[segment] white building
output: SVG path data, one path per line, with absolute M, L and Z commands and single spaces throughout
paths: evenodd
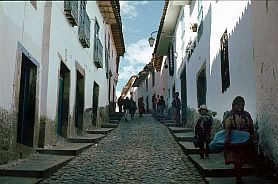
M 109 101 L 114 98 L 109 98 L 109 83 L 106 77 L 106 66 L 116 78 L 119 58 L 124 52 L 124 48 L 119 14 L 115 12 L 114 17 L 107 17 L 109 12 L 105 12 L 107 7 L 112 8 L 120 5 L 108 2 L 104 4 L 100 1 L 28 1 L 20 2 L 0 2 L 0 23 L 1 45 L 6 45 L 1 50 L 1 66 L 0 70 L 1 76 L 0 103 L 1 113 L 1 138 L 0 159 L 1 164 L 24 154 L 26 150 L 41 147 L 46 147 L 66 141 L 66 139 L 83 133 L 87 130 L 98 126 L 107 120 L 109 109 Z M 105 61 L 104 53 L 108 49 L 108 53 L 114 53 L 109 62 L 109 67 Z M 106 38 L 110 33 L 110 48 L 105 48 Z M 114 23 L 108 22 L 107 19 L 113 19 Z M 117 85 L 114 81 L 112 86 Z
M 153 59 L 156 70 L 161 71 L 161 76 L 165 75 L 163 66 L 169 65 L 169 71 L 168 82 L 163 84 L 157 84 L 171 92 L 179 91 L 182 102 L 182 118 L 187 125 L 192 127 L 196 119 L 196 111 L 200 105 L 206 104 L 209 109 L 217 112 L 214 127 L 215 131 L 220 128 L 220 121 L 222 121 L 224 112 L 231 109 L 232 100 L 239 95 L 244 97 L 246 102 L 244 109 L 250 112 L 259 133 L 259 144 L 265 154 L 277 163 L 278 154 L 276 133 L 272 131 L 277 125 L 277 114 L 275 110 L 278 104 L 275 95 L 278 92 L 276 75 L 278 68 L 276 59 L 277 57 L 277 21 L 278 15 L 276 10 L 278 3 L 273 1 L 201 1 L 203 0 L 170 1 L 166 0 L 156 40 Z

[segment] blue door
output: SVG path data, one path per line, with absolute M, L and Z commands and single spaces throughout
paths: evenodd
M 63 102 L 64 86 L 64 80 L 60 75 L 59 86 L 59 92 L 58 107 L 58 118 L 57 129 L 57 133 L 60 135 L 62 135 L 62 119 L 63 115 L 62 117 L 63 107 Z

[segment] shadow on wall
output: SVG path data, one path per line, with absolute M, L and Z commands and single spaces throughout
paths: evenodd
M 246 32 L 246 27 L 250 26 L 251 11 L 251 5 L 252 4 L 248 3 L 232 30 L 228 37 L 229 46 L 233 47 L 240 46 L 242 49 L 248 42 L 246 44 L 246 37 L 252 37 L 251 33 Z M 258 121 L 257 117 L 252 117 L 255 125 L 255 145 L 258 155 L 258 159 L 257 163 L 256 174 L 264 176 L 274 176 L 276 171 L 276 177 L 278 173 L 277 167 L 274 162 L 267 157 L 259 144 L 259 138 L 260 140 Z M 229 53 L 229 68 L 232 73 L 230 71 L 230 79 L 234 76 L 242 76 L 242 80 L 231 80 L 230 85 L 227 90 L 232 86 L 239 86 L 239 84 L 243 84 L 248 83 L 248 77 L 253 74 L 248 74 L 248 72 L 243 72 L 242 68 L 235 68 L 241 65 L 234 65 L 233 60 L 240 58 L 244 61 L 248 61 L 243 64 L 247 64 L 251 67 L 254 67 L 248 57 L 253 57 L 244 52 L 238 52 L 236 56 Z M 219 47 L 218 53 L 214 56 L 209 77 L 210 77 L 210 81 L 219 81 L 221 85 L 221 78 L 219 80 L 219 76 L 221 77 L 221 52 Z M 215 105 L 220 104 L 224 101 L 228 102 L 229 105 L 226 110 L 225 108 L 223 113 L 227 110 L 231 109 L 232 100 L 235 96 L 227 96 L 226 99 L 219 98 L 219 93 L 211 93 L 210 97 L 215 104 Z M 221 123 L 223 119 L 218 119 L 214 118 L 214 122 L 212 129 L 212 135 L 222 128 Z M 241 92 L 248 95 L 248 91 L 250 91 L 249 86 L 245 84 L 245 88 Z M 189 116 L 193 121 L 192 109 Z M 266 118 L 264 122 L 268 122 Z M 265 150 L 271 150 L 271 148 L 267 149 Z M 251 51 L 249 54 L 253 54 Z M 237 89 L 240 91 L 241 89 Z M 223 114 L 219 114 L 220 116 Z M 249 70 L 252 71 L 252 69 Z
M 245 36 L 246 32 L 246 26 L 248 29 L 249 20 L 251 16 L 251 10 L 250 3 L 248 3 L 241 15 L 239 19 L 231 32 L 228 36 L 228 53 L 229 57 L 228 59 L 230 75 L 230 85 L 229 87 L 228 85 L 227 92 L 231 86 L 240 86 L 239 83 L 242 83 L 242 80 L 231 80 L 235 75 L 240 76 L 242 71 L 240 70 L 236 70 L 235 66 L 237 66 L 233 64 L 234 57 L 231 57 L 231 54 L 234 54 L 236 50 L 232 53 L 230 52 L 229 54 L 230 47 L 234 47 L 237 45 L 243 45 L 237 41 L 242 40 L 240 41 L 244 42 L 244 39 L 240 39 Z M 208 76 L 210 81 L 219 81 L 220 86 L 220 90 L 222 87 L 221 60 L 221 52 L 220 47 L 217 53 L 214 57 L 212 61 L 211 71 L 209 71 L 210 75 Z M 210 93 L 210 101 L 215 104 L 212 105 L 216 106 L 224 102 L 223 106 L 228 105 L 227 109 L 223 109 L 223 112 L 218 112 L 221 118 L 222 118 L 224 112 L 230 110 L 232 101 L 235 96 L 227 96 L 222 95 L 222 98 L 219 98 L 225 91 L 222 94 L 221 91 L 220 92 L 216 92 Z M 220 127 L 221 130 L 221 126 L 222 125 L 213 127 L 213 132 L 217 132 Z M 248 87 L 246 84 L 246 89 L 244 89 L 242 93 L 246 93 L 247 90 L 248 92 Z M 247 54 L 244 52 L 239 52 L 240 55 Z M 222 122 L 222 119 L 217 119 L 218 123 Z M 248 60 L 245 56 L 241 57 L 245 60 Z M 215 88 L 210 88 L 211 91 L 215 91 Z M 223 34 L 224 32 L 226 30 L 223 30 Z M 220 40 L 219 38 L 219 42 L 220 44 Z

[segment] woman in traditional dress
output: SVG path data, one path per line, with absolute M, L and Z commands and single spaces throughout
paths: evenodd
M 228 112 L 227 116 L 224 120 L 225 136 L 225 145 L 224 152 L 225 164 L 234 164 L 236 180 L 236 183 L 238 184 L 242 183 L 242 174 L 240 170 L 245 163 L 252 163 L 254 160 L 255 151 L 254 146 L 252 139 L 252 138 L 254 134 L 254 128 L 253 121 L 250 114 L 246 111 L 244 111 L 244 109 L 245 101 L 243 97 L 239 96 L 238 96 L 233 100 L 232 105 L 232 110 Z M 250 134 L 250 140 L 248 143 L 240 145 L 231 145 L 230 142 L 231 133 L 232 129 L 249 132 Z

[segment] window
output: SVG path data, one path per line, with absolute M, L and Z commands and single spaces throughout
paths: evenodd
M 99 32 L 100 28 L 98 23 L 96 19 L 94 29 L 94 39 L 99 38 Z
M 110 34 L 108 32 L 108 52 L 109 50 L 108 54 L 108 58 L 110 58 L 110 51 L 111 53 L 110 48 Z
M 155 84 L 155 71 L 153 71 L 152 74 L 152 85 L 154 88 Z
M 221 70 L 222 88 L 222 93 L 224 93 L 230 85 L 230 79 L 229 68 L 228 51 L 228 40 L 227 29 L 226 29 L 220 40 L 220 44 L 221 60 Z
M 197 39 L 199 43 L 199 39 L 200 40 L 203 33 L 203 22 L 202 20 L 199 24 L 199 25 L 197 33 Z
M 169 48 L 168 55 L 169 61 L 168 59 L 169 63 L 169 75 L 172 76 L 174 75 L 174 45 L 172 44 Z
M 146 91 L 148 91 L 148 79 L 146 79 Z
M 107 36 L 105 33 L 105 40 L 106 40 L 104 44 L 105 44 L 105 65 L 106 77 L 108 80 L 109 74 L 109 68 L 108 63 L 109 65 L 109 50 L 110 52 L 108 45 L 107 47 L 108 43 L 109 37 L 108 40 L 107 40 Z
M 72 26 L 77 26 L 78 22 L 78 1 L 64 1 L 64 12 L 69 22 Z
M 94 64 L 95 64 L 97 68 L 102 68 L 103 66 L 103 46 L 99 38 L 99 33 L 100 27 L 96 19 L 95 24 L 94 29 L 95 27 L 94 34 L 94 55 L 93 53 L 94 59 Z M 108 52 L 110 52 L 109 49 Z
M 172 87 L 172 98 L 176 97 L 175 96 L 176 89 L 175 88 L 175 83 Z
M 78 31 L 79 39 L 81 43 L 84 48 L 89 48 L 90 46 L 90 25 L 91 23 L 88 15 L 86 11 L 86 3 L 85 1 L 81 1 L 80 3 L 80 7 L 79 22 L 80 23 L 78 29 Z M 72 2 L 74 1 L 70 1 L 68 2 Z

